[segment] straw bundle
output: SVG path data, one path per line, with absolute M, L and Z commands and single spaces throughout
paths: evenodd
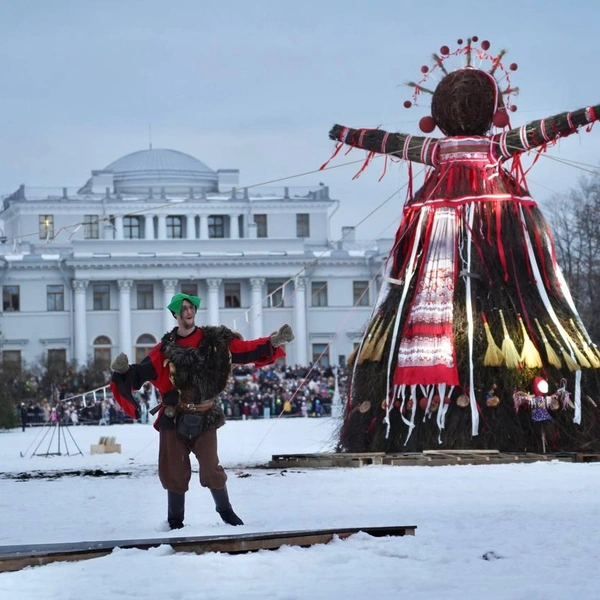
M 562 368 L 562 364 L 559 357 L 549 342 L 537 318 L 534 319 L 541 337 L 547 355 L 548 363 L 558 369 Z
M 572 319 L 570 319 L 570 323 L 573 329 L 576 333 L 582 345 L 584 353 L 593 368 L 600 368 L 600 361 L 592 349 L 588 344 L 580 331 L 576 326 Z
M 517 316 L 524 338 L 523 348 L 520 357 L 521 362 L 528 368 L 542 368 L 542 360 L 538 350 L 529 336 L 522 318 L 520 314 Z
M 560 343 L 556 336 L 549 325 L 545 325 L 547 329 L 555 343 L 558 345 L 564 361 L 568 369 L 573 372 L 574 371 L 580 370 L 580 366 L 570 355 L 564 348 Z
M 491 332 L 485 313 L 481 313 L 488 345 L 486 351 L 483 362 L 484 365 L 494 367 L 501 366 L 504 360 L 504 356 L 500 347 L 496 344 Z
M 516 369 L 520 366 L 520 356 L 514 343 L 510 337 L 502 310 L 499 310 L 501 320 L 504 334 L 504 338 L 502 344 L 502 352 L 507 368 Z

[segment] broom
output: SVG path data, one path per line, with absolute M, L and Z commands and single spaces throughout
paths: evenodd
M 570 323 L 573 329 L 576 333 L 582 345 L 584 353 L 593 368 L 600 368 L 600 361 L 588 344 L 583 336 L 581 332 L 576 326 L 573 320 L 574 319 L 570 319 Z
M 567 340 L 572 348 L 578 362 L 582 368 L 591 368 L 591 364 L 585 356 L 577 346 L 569 335 L 565 330 L 564 334 Z
M 539 352 L 528 334 L 522 318 L 518 313 L 517 318 L 523 334 L 524 339 L 523 348 L 520 357 L 521 362 L 528 368 L 541 368 L 543 363 Z
M 559 347 L 561 353 L 568 369 L 573 372 L 574 371 L 580 370 L 580 367 L 577 363 L 564 348 L 560 343 L 549 325 L 545 325 L 551 336 L 555 342 Z
M 484 358 L 483 363 L 486 366 L 496 367 L 501 366 L 504 360 L 504 356 L 500 347 L 496 344 L 490 329 L 485 313 L 482 312 L 482 318 L 485 332 L 488 344 Z
M 512 369 L 517 369 L 520 365 L 520 357 L 514 343 L 509 335 L 502 310 L 499 310 L 501 320 L 504 334 L 504 338 L 502 344 L 502 353 L 504 357 L 506 366 Z
M 562 364 L 559 357 L 549 342 L 537 318 L 534 318 L 535 322 L 537 326 L 541 338 L 545 348 L 548 360 L 548 363 L 558 369 L 562 368 Z
M 377 362 L 381 362 L 383 355 L 383 351 L 388 337 L 395 319 L 391 318 L 389 323 L 387 327 L 381 333 L 376 343 L 372 356 L 372 361 Z M 381 324 L 383 329 L 383 319 Z
M 381 316 L 377 315 L 371 326 L 367 335 L 361 351 L 358 357 L 358 364 L 362 364 L 366 360 L 371 360 L 373 350 L 372 341 L 381 321 L 380 317 Z

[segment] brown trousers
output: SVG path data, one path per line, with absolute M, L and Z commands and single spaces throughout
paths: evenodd
M 191 477 L 190 451 L 194 453 L 199 463 L 200 479 L 201 486 L 213 489 L 221 489 L 225 487 L 227 476 L 219 461 L 217 450 L 217 429 L 205 429 L 194 442 L 188 442 L 177 436 L 175 430 L 160 428 L 159 459 L 158 465 L 159 477 L 163 488 L 171 492 L 184 493 L 188 490 Z

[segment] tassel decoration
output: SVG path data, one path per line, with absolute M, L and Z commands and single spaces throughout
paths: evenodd
M 543 364 L 540 354 L 527 332 L 524 322 L 520 314 L 517 315 L 524 339 L 523 347 L 520 358 L 522 363 L 527 367 L 532 369 L 537 368 L 541 368 Z
M 484 358 L 483 364 L 486 366 L 495 367 L 501 366 L 504 360 L 504 356 L 500 347 L 496 344 L 492 334 L 485 314 L 482 312 L 482 318 L 485 332 L 488 344 Z
M 545 325 L 548 331 L 556 344 L 558 345 L 564 361 L 568 369 L 572 372 L 580 370 L 581 368 L 579 365 L 570 355 L 560 343 L 549 325 Z
M 381 362 L 383 356 L 383 352 L 385 345 L 393 326 L 394 319 L 390 319 L 388 326 L 383 330 L 383 319 L 381 324 L 382 330 L 376 342 L 372 357 L 373 362 Z
M 596 368 L 596 369 L 600 368 L 600 361 L 588 344 L 583 336 L 581 332 L 576 326 L 572 319 L 570 319 L 570 323 L 573 329 L 576 333 L 582 345 L 584 353 L 590 363 L 591 367 Z
M 547 355 L 548 363 L 552 366 L 558 369 L 562 368 L 562 363 L 558 355 L 553 348 L 549 342 L 537 318 L 534 318 Z
M 514 343 L 510 337 L 502 310 L 499 310 L 501 320 L 504 334 L 504 338 L 502 344 L 502 352 L 504 357 L 505 363 L 508 368 L 515 369 L 519 368 L 520 364 L 520 357 Z
M 578 363 L 583 368 L 591 368 L 591 365 L 589 361 L 581 351 L 566 331 L 564 334 L 567 339 L 574 353 Z
M 373 345 L 373 341 L 381 322 L 381 318 L 377 315 L 367 335 L 361 351 L 358 357 L 358 364 L 362 364 L 366 360 L 372 360 L 372 354 L 374 350 Z

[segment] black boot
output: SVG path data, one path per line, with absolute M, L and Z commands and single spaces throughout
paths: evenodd
M 168 491 L 168 523 L 171 530 L 183 528 L 185 501 L 185 494 Z
M 219 513 L 224 522 L 233 526 L 244 525 L 243 521 L 239 518 L 233 510 L 230 503 L 227 488 L 225 487 L 222 489 L 210 489 L 211 493 L 215 502 L 216 511 Z

